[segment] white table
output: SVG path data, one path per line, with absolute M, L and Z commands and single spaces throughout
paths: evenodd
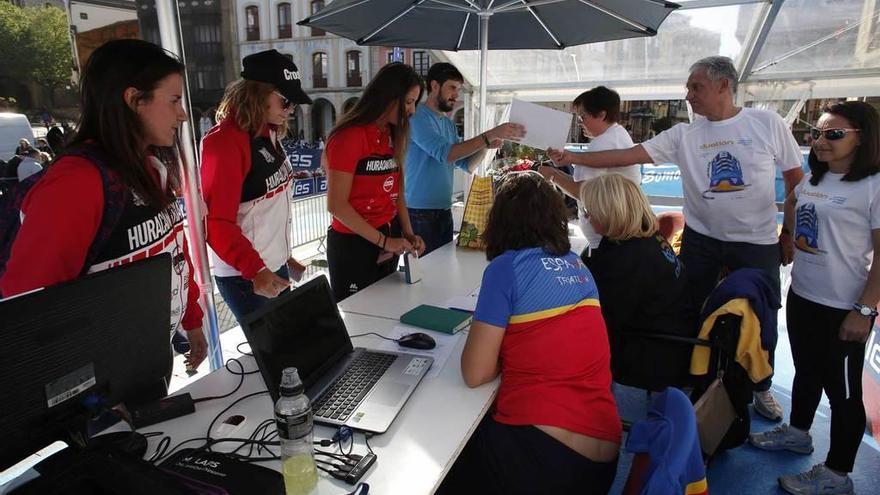
M 442 307 L 450 297 L 468 295 L 481 284 L 483 271 L 487 264 L 485 252 L 472 249 L 455 247 L 454 243 L 448 243 L 419 260 L 423 280 L 414 284 L 406 284 L 404 273 L 400 272 L 393 273 L 370 286 L 347 298 L 339 304 L 340 309 L 346 312 L 394 319 L 398 321 L 401 315 L 421 304 L 427 304 Z
M 424 378 L 387 432 L 370 438 L 370 445 L 379 458 L 361 480 L 371 485 L 370 493 L 411 495 L 433 493 L 493 401 L 498 381 L 473 389 L 465 387 L 460 374 L 460 356 L 467 334 L 462 332 L 452 355 L 436 378 Z M 240 397 L 265 389 L 261 374 L 246 375 L 242 388 L 232 396 L 221 400 L 207 401 L 196 405 L 196 413 L 145 428 L 141 432 L 162 432 L 172 437 L 172 447 L 182 440 L 207 435 L 210 421 L 226 407 Z M 233 435 L 238 438 L 249 436 L 256 426 L 273 415 L 273 405 L 269 394 L 247 398 L 225 413 L 218 422 L 235 413 L 246 416 L 246 424 Z M 240 378 L 221 368 L 178 392 L 189 392 L 194 398 L 223 395 L 234 389 Z M 343 318 L 350 333 L 372 332 L 390 334 L 396 322 L 389 319 L 347 313 Z M 349 492 L 352 487 L 321 472 L 315 494 L 338 495 Z M 329 438 L 335 433 L 333 428 L 316 425 L 315 439 Z M 356 338 L 355 346 L 369 347 L 381 341 L 377 336 Z M 366 454 L 363 434 L 355 433 L 354 453 Z M 241 360 L 247 371 L 257 369 L 253 358 L 244 356 Z M 231 443 L 215 446 L 216 451 L 232 450 L 239 445 Z M 160 438 L 154 437 L 149 442 L 148 455 L 152 453 Z M 262 463 L 273 469 L 280 470 L 280 461 Z M 197 447 L 201 442 L 193 442 L 189 447 Z
M 370 445 L 379 458 L 361 480 L 370 484 L 371 492 L 384 495 L 404 495 L 429 494 L 435 491 L 475 429 L 493 402 L 499 380 L 474 389 L 465 386 L 460 373 L 460 359 L 467 332 L 461 332 L 451 356 L 437 377 L 423 380 L 386 433 L 371 438 Z M 484 252 L 456 247 L 451 242 L 421 259 L 422 282 L 407 285 L 403 273 L 394 273 L 348 298 L 339 305 L 349 334 L 372 332 L 390 336 L 401 315 L 419 304 L 443 305 L 450 297 L 468 294 L 480 285 L 484 268 L 488 264 Z M 246 375 L 242 388 L 231 397 L 197 404 L 195 414 L 145 428 L 143 432 L 160 431 L 172 437 L 171 447 L 183 440 L 208 434 L 208 426 L 213 418 L 236 399 L 265 389 L 261 374 Z M 218 422 L 233 414 L 246 416 L 246 424 L 233 435 L 238 438 L 247 438 L 259 423 L 273 416 L 273 405 L 269 394 L 248 398 L 224 413 Z M 190 393 L 194 398 L 223 395 L 235 388 L 240 378 L 221 368 L 179 391 Z M 315 495 L 338 495 L 351 491 L 350 486 L 321 472 Z M 377 336 L 358 337 L 353 345 L 368 348 L 376 346 L 382 341 Z M 585 242 L 576 226 L 572 238 L 572 250 L 579 253 Z M 333 428 L 316 425 L 315 439 L 330 438 L 334 432 Z M 354 453 L 366 453 L 363 433 L 355 433 Z M 245 357 L 241 360 L 247 370 L 257 370 L 254 358 Z M 233 450 L 238 444 L 218 444 L 215 450 Z M 280 461 L 270 461 L 263 464 L 280 471 Z M 159 442 L 159 437 L 151 437 L 148 455 Z M 240 340 L 232 339 L 231 347 L 245 338 L 241 335 Z M 190 446 L 197 447 L 201 443 L 193 442 Z

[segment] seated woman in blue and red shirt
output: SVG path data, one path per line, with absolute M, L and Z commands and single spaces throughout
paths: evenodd
M 475 387 L 501 377 L 494 414 L 482 421 L 438 493 L 607 493 L 615 477 L 622 427 L 611 391 L 610 350 L 593 277 L 577 255 L 570 251 L 565 206 L 559 193 L 535 171 L 510 174 L 496 194 L 484 236 L 490 262 L 485 271 L 473 321 L 461 359 L 462 374 L 468 386 Z

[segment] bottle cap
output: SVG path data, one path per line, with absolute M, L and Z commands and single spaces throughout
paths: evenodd
M 280 394 L 283 396 L 294 396 L 303 393 L 304 387 L 298 373 L 297 368 L 293 367 L 283 369 L 282 374 L 282 378 L 280 386 Z

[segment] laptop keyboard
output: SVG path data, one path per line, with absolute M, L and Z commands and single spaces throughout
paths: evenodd
M 356 407 L 395 360 L 397 355 L 372 352 L 363 352 L 352 362 L 346 370 L 333 384 L 330 388 L 315 401 L 312 408 L 316 417 L 342 422 L 346 421 Z

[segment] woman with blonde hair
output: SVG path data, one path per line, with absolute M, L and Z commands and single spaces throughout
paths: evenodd
M 227 88 L 217 112 L 218 124 L 207 133 L 202 142 L 202 161 L 201 174 L 204 198 L 207 205 L 207 239 L 214 268 L 214 274 L 220 293 L 238 321 L 289 287 L 289 276 L 300 277 L 305 268 L 290 256 L 289 230 L 291 222 L 290 203 L 291 167 L 279 140 L 286 134 L 287 120 L 297 104 L 311 104 L 311 99 L 301 90 L 300 79 L 295 64 L 276 50 L 268 50 L 244 57 L 242 77 Z
M 684 346 L 667 344 L 668 349 L 656 349 L 660 344 L 651 343 L 655 351 L 642 348 L 642 343 L 633 339 L 621 339 L 620 334 L 624 332 L 662 333 L 683 336 L 694 336 L 684 326 L 681 319 L 682 297 L 685 282 L 682 264 L 665 238 L 660 234 L 657 219 L 640 187 L 623 176 L 608 174 L 587 181 L 581 186 L 580 197 L 585 217 L 596 232 L 603 236 L 598 248 L 593 250 L 590 257 L 583 256 L 583 260 L 594 276 L 602 301 L 602 311 L 609 334 L 612 353 L 612 368 L 616 381 L 625 376 L 634 381 L 644 380 L 643 384 L 656 384 L 656 388 L 673 383 L 686 374 L 687 357 L 683 355 Z M 664 355 L 663 363 L 643 359 L 647 354 Z

